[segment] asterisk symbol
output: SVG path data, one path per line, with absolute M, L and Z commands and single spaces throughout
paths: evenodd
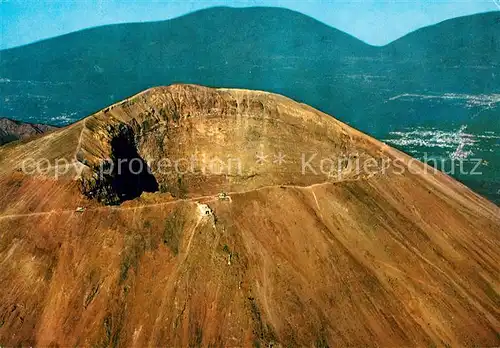
M 256 154 L 256 164 L 261 165 L 262 165 L 267 162 L 267 157 L 269 156 L 265 155 L 262 151 L 260 153 Z
M 276 164 L 281 165 L 286 162 L 285 159 L 286 156 L 281 152 L 280 152 L 276 155 L 275 153 L 273 163 Z

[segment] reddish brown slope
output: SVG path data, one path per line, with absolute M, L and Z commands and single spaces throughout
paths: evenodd
M 301 346 L 499 346 L 499 209 L 445 175 L 424 172 L 426 167 L 321 113 L 287 99 L 262 92 L 215 90 L 194 86 L 172 86 L 146 92 L 72 126 L 26 144 L 8 146 L 0 150 L 0 232 L 0 282 L 5 285 L 0 295 L 0 341 L 2 345 L 72 346 L 76 345 L 161 346 L 211 345 L 229 346 L 266 345 Z M 152 169 L 156 179 L 166 193 L 148 193 L 117 206 L 105 206 L 83 195 L 71 172 L 56 179 L 49 174 L 27 175 L 15 169 L 28 157 L 66 158 L 72 168 L 84 168 L 83 178 L 92 183 L 92 166 L 112 154 L 118 128 L 129 125 L 141 158 L 176 157 L 202 153 L 208 157 L 231 155 L 242 159 L 242 174 L 220 175 L 196 170 L 179 178 Z M 300 153 L 317 153 L 318 158 L 336 158 L 355 153 L 362 161 L 391 159 L 413 169 L 400 174 L 394 164 L 362 174 L 352 169 L 354 160 L 341 167 L 341 175 L 301 173 Z M 255 154 L 261 152 L 272 154 L 281 150 L 287 154 L 287 164 L 255 163 Z M 214 215 L 200 214 L 198 203 L 208 204 Z M 227 191 L 232 200 L 219 200 L 214 196 L 221 191 Z M 77 206 L 88 207 L 84 213 L 74 212 Z

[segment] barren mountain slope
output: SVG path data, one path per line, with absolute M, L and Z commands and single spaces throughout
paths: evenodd
M 499 300 L 500 209 L 459 183 L 316 110 L 283 97 L 256 91 L 213 89 L 187 85 L 151 89 L 101 111 L 73 125 L 23 144 L 10 144 L 0 148 L 0 283 L 0 345 L 72 346 L 266 346 L 273 345 L 292 346 L 498 346 L 500 325 Z M 135 176 L 117 163 L 119 159 L 149 164 L 150 171 Z M 43 173 L 35 171 L 37 160 L 48 159 L 42 166 Z M 100 165 L 108 171 L 99 178 Z
M 41 134 L 53 130 L 57 128 L 52 126 L 41 124 L 35 124 L 16 121 L 6 118 L 0 118 L 0 145 L 13 141 L 21 139 L 27 139 L 35 135 Z

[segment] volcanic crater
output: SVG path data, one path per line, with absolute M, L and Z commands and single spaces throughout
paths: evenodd
M 258 91 L 219 89 L 190 85 L 177 85 L 150 89 L 100 111 L 76 123 L 27 142 L 0 146 L 0 282 L 5 285 L 0 293 L 0 345 L 13 346 L 300 346 L 495 346 L 499 345 L 499 208 L 451 178 L 313 108 L 278 95 Z M 358 170 L 368 161 L 370 170 Z M 144 169 L 137 174 L 131 163 Z

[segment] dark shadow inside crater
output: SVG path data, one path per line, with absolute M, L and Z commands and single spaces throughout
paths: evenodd
M 111 185 L 120 202 L 133 199 L 138 197 L 144 192 L 156 192 L 159 188 L 158 184 L 149 167 L 139 154 L 136 147 L 133 132 L 129 131 L 121 131 L 117 136 L 112 139 L 111 144 L 113 165 L 113 171 Z
M 128 200 L 134 199 L 138 197 L 144 192 L 156 192 L 160 189 L 158 183 L 147 164 L 143 159 L 138 152 L 136 144 L 134 131 L 130 126 L 122 124 L 115 128 L 109 130 L 111 137 L 110 145 L 111 149 L 110 160 L 104 161 L 98 166 L 93 167 L 93 175 L 81 178 L 81 190 L 84 195 L 92 199 L 96 199 L 100 202 L 107 205 L 116 205 Z

